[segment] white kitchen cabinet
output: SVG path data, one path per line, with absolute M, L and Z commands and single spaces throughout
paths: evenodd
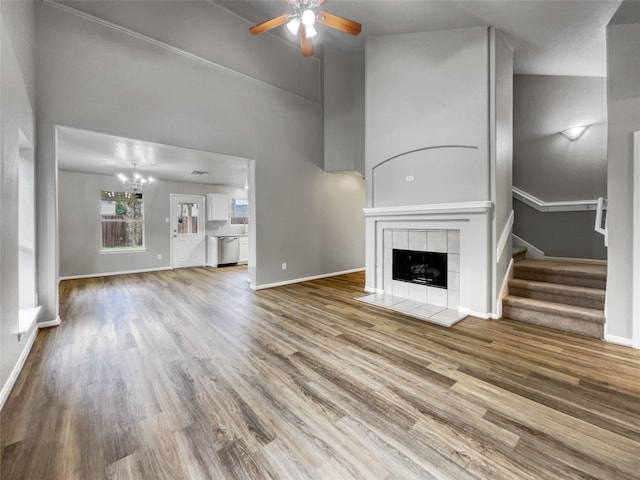
M 210 193 L 206 195 L 207 201 L 207 221 L 229 221 L 229 199 L 226 195 Z
M 241 236 L 243 237 L 239 237 L 239 263 L 248 263 L 248 252 L 249 248 L 248 241 L 248 236 Z

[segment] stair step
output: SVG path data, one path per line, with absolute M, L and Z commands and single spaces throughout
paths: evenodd
M 596 338 L 603 338 L 604 332 L 604 313 L 594 309 L 550 302 L 539 300 L 509 295 L 503 299 L 503 316 L 507 318 L 570 332 Z
M 603 311 L 605 300 L 605 290 L 593 288 L 562 284 L 553 283 L 514 278 L 509 281 L 509 294 L 514 296 L 582 307 Z
M 526 257 L 527 247 L 521 246 L 514 246 L 516 247 L 512 247 L 512 256 L 514 260 L 514 262 L 518 262 L 526 259 Z
M 561 262 L 542 260 L 523 260 L 514 264 L 514 278 L 536 281 L 579 286 L 600 289 L 606 289 L 606 279 L 607 269 L 606 265 L 566 262 Z

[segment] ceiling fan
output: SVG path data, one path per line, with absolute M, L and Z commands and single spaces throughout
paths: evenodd
M 347 33 L 355 36 L 359 34 L 361 30 L 361 24 L 344 18 L 321 11 L 316 10 L 328 0 L 283 0 L 290 5 L 290 12 L 271 19 L 256 25 L 250 28 L 250 32 L 256 35 L 285 24 L 290 32 L 295 35 L 299 35 L 302 55 L 307 57 L 312 56 L 313 52 L 312 37 L 318 34 L 314 26 L 316 22 Z

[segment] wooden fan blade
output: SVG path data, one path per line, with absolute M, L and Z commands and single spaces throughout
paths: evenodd
M 309 57 L 313 55 L 313 45 L 311 39 L 306 37 L 306 29 L 304 24 L 301 23 L 299 33 L 300 37 L 300 41 L 301 51 L 303 56 Z
M 348 33 L 352 35 L 358 35 L 361 31 L 362 26 L 357 22 L 324 12 L 319 12 L 317 17 L 317 21 L 322 24 L 341 31 Z
M 249 29 L 252 34 L 256 35 L 267 31 L 287 23 L 287 20 L 290 16 L 290 14 L 283 14 L 283 15 L 276 17 L 261 23 L 254 26 Z

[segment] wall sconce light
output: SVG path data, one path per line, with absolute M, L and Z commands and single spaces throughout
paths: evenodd
M 573 141 L 577 140 L 584 132 L 588 127 L 588 125 L 586 126 L 575 126 L 560 132 L 563 135 L 570 140 Z

